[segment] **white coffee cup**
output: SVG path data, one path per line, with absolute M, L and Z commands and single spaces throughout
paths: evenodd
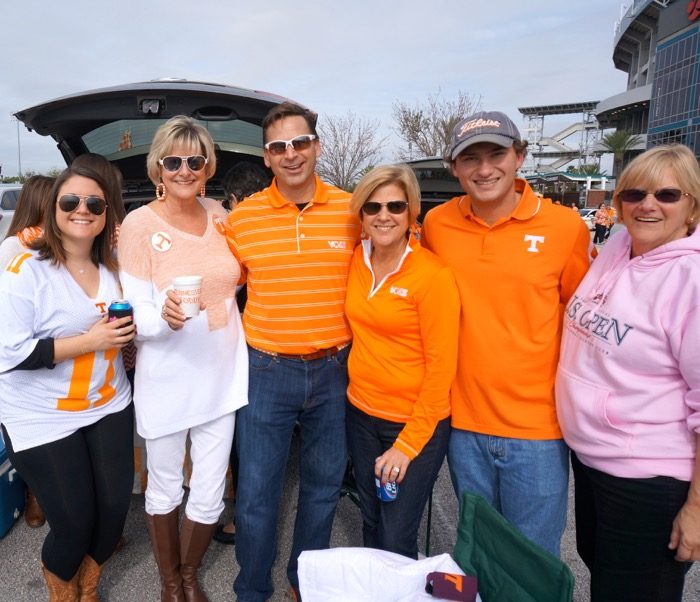
M 174 278 L 172 283 L 173 289 L 177 293 L 181 300 L 180 307 L 187 318 L 195 317 L 199 314 L 200 308 L 200 300 L 202 280 L 202 276 L 182 276 Z

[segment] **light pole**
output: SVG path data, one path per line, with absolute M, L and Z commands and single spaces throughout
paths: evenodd
M 19 120 L 15 118 L 16 122 L 17 132 L 17 143 L 18 165 L 18 174 L 21 182 L 22 177 L 21 156 L 20 133 L 20 128 L 19 124 L 20 124 Z

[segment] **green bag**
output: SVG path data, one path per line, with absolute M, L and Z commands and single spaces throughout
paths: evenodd
M 572 602 L 575 578 L 565 563 L 527 539 L 512 526 L 480 496 L 465 492 L 462 498 L 456 545 L 453 556 L 464 572 L 477 577 L 479 594 L 485 602 Z

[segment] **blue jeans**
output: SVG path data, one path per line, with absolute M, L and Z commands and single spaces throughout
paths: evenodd
M 674 519 L 687 499 L 689 483 L 669 477 L 659 477 L 638 479 L 616 477 L 583 465 L 573 453 L 572 464 L 575 481 L 575 506 L 577 551 L 591 572 L 591 601 L 598 602 L 621 600 L 633 600 L 637 602 L 682 601 L 685 575 L 692 564 L 675 561 L 675 552 L 667 547 Z
M 348 403 L 346 420 L 348 440 L 363 519 L 363 542 L 365 547 L 378 548 L 417 559 L 417 534 L 423 512 L 445 457 L 450 430 L 449 417 L 439 422 L 431 438 L 417 457 L 410 463 L 405 477 L 399 486 L 398 496 L 394 502 L 382 502 L 377 498 L 374 471 L 375 459 L 391 447 L 405 424 L 393 422 L 370 416 Z
M 568 448 L 563 440 L 525 440 L 486 435 L 458 429 L 452 429 L 448 451 L 448 460 L 452 482 L 459 500 L 464 490 L 480 495 L 524 535 L 536 544 L 558 557 L 560 550 L 560 541 L 565 528 L 567 508 L 568 478 Z
M 345 434 L 345 414 L 348 347 L 334 355 L 310 361 L 295 360 L 276 357 L 249 348 L 249 404 L 238 411 L 236 423 L 236 442 L 239 459 L 239 469 L 236 502 L 236 554 L 240 569 L 234 583 L 234 591 L 239 601 L 255 602 L 267 600 L 273 593 L 271 572 L 276 556 L 278 515 L 292 433 L 296 422 L 300 427 L 300 472 L 299 495 L 291 555 L 286 572 L 291 584 L 298 592 L 297 559 L 302 551 L 328 548 L 334 516 L 347 461 L 347 448 Z

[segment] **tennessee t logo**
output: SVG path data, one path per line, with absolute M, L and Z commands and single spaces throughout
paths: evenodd
M 98 310 L 101 314 L 104 314 L 106 311 L 106 302 L 97 302 L 99 303 L 95 303 L 95 305 Z
M 538 236 L 526 234 L 524 237 L 524 242 L 530 242 L 530 246 L 527 249 L 528 252 L 536 253 L 540 251 L 537 246 L 538 243 L 542 243 L 546 240 L 544 236 Z

